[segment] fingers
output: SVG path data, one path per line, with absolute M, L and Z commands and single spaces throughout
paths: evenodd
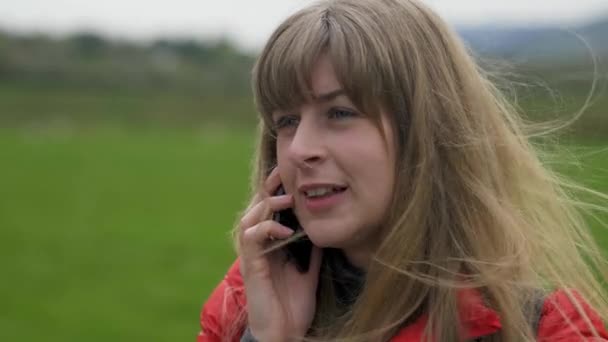
M 274 212 L 289 208 L 293 205 L 293 195 L 283 195 L 277 196 L 269 197 L 257 203 L 246 213 L 240 221 L 239 226 L 241 230 L 247 229 L 257 224 L 261 221 L 267 218 L 270 212 Z
M 268 240 L 280 239 L 284 239 L 292 235 L 294 231 L 282 225 L 275 221 L 267 220 L 253 226 L 244 230 L 242 235 L 241 242 L 243 249 L 243 253 L 255 253 L 262 250 L 265 247 Z
M 271 172 L 264 183 L 264 189 L 265 193 L 271 196 L 275 193 L 276 189 L 281 185 L 281 180 L 279 172 L 277 167 L 275 167 Z
M 279 172 L 277 167 L 275 167 L 264 182 L 261 189 L 259 189 L 257 193 L 255 193 L 247 207 L 245 212 L 248 212 L 260 202 L 269 197 L 273 197 L 276 193 L 278 188 L 281 183 Z
M 311 256 L 308 274 L 316 275 L 318 274 L 321 267 L 322 261 L 322 248 L 316 247 L 318 246 L 313 245 L 311 252 Z
M 261 189 L 256 192 L 252 198 L 246 210 L 247 212 L 258 203 L 264 199 L 264 198 L 271 197 L 275 194 L 277 189 L 281 183 L 279 172 L 277 167 L 274 167 L 264 182 Z

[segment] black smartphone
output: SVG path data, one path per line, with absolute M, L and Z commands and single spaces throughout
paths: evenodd
M 299 272 L 303 273 L 308 271 L 309 267 L 312 249 L 312 242 L 305 236 L 285 246 L 288 260 L 293 260 Z M 291 208 L 278 211 L 273 214 L 273 220 L 274 220 L 287 227 L 292 229 L 297 232 L 303 229 L 302 228 L 298 221 L 296 216 Z M 275 195 L 284 195 L 285 193 L 283 186 L 281 185 L 278 189 Z

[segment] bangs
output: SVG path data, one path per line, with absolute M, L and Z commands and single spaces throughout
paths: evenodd
M 314 99 L 314 94 L 311 85 L 311 74 L 319 57 L 326 53 L 332 63 L 337 79 L 348 97 L 363 114 L 379 119 L 379 110 L 385 106 L 387 92 L 382 91 L 382 73 L 377 71 L 380 60 L 372 48 L 369 40 L 361 34 L 362 28 L 344 18 L 338 17 L 332 13 L 332 8 L 313 7 L 295 14 L 278 27 L 269 40 L 257 62 L 253 74 L 253 88 L 257 110 L 268 127 L 272 127 L 271 120 L 272 113 L 278 110 L 290 110 Z

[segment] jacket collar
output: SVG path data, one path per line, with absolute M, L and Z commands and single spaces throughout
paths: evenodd
M 472 339 L 492 334 L 500 330 L 501 326 L 498 314 L 483 303 L 483 299 L 479 291 L 472 289 L 466 289 L 459 292 L 458 298 L 459 312 L 462 326 L 465 331 L 465 339 Z M 422 314 L 417 320 L 401 329 L 397 335 L 390 340 L 393 342 L 406 342 L 421 341 L 423 337 L 425 328 L 428 320 L 428 315 Z
M 472 289 L 461 290 L 458 297 L 461 321 L 466 333 L 466 337 L 470 339 L 492 334 L 500 330 L 501 326 L 499 315 L 493 310 L 487 307 L 484 303 L 483 298 L 478 290 Z
M 464 335 L 466 339 L 472 339 L 492 334 L 500 330 L 501 326 L 498 314 L 484 304 L 483 298 L 480 292 L 475 289 L 463 289 L 458 292 L 458 303 L 461 325 L 464 330 Z M 337 276 L 334 280 L 334 285 L 336 288 L 339 301 L 343 304 L 351 304 L 359 294 L 365 273 L 361 270 L 349 263 L 341 251 L 336 249 L 326 249 L 325 253 L 331 254 L 329 267 L 335 268 L 333 273 Z M 428 320 L 428 316 L 425 313 L 413 321 L 414 322 L 403 327 L 399 332 L 392 340 L 396 342 L 415 341 L 420 341 Z

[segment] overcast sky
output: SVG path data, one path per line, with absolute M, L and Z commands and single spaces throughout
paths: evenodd
M 204 39 L 226 34 L 245 48 L 254 49 L 260 46 L 279 22 L 289 14 L 312 1 L 306 0 L 98 0 L 0 0 L 0 28 L 20 31 L 41 31 L 55 35 L 80 30 L 90 30 L 118 37 L 133 39 L 147 39 L 178 36 Z M 601 14 L 608 15 L 608 0 L 514 0 L 502 1 L 480 0 L 424 0 L 442 16 L 455 25 L 469 24 L 500 23 L 511 24 L 515 23 L 538 24 L 554 22 L 570 25 Z

